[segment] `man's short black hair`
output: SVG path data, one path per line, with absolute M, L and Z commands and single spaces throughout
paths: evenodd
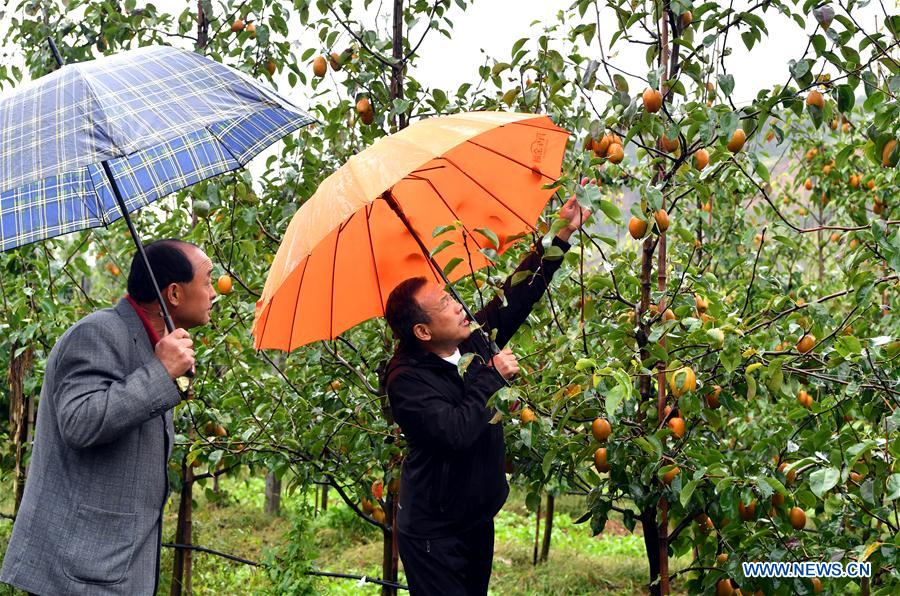
M 413 332 L 413 328 L 416 324 L 425 323 L 430 323 L 431 319 L 415 298 L 415 294 L 428 283 L 428 279 L 422 276 L 409 278 L 403 281 L 392 290 L 387 301 L 385 311 L 385 317 L 394 335 L 398 339 L 401 348 L 409 349 L 415 347 L 418 341 Z
M 192 281 L 194 276 L 194 270 L 184 251 L 185 246 L 197 246 L 192 243 L 176 239 L 169 238 L 155 241 L 145 245 L 145 250 L 149 262 L 161 291 L 172 283 L 188 283 Z M 127 287 L 128 294 L 136 301 L 142 303 L 153 302 L 157 299 L 152 282 L 147 272 L 140 254 L 136 252 L 133 258 L 128 278 Z

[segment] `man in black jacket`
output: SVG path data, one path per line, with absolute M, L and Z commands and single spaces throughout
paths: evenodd
M 471 335 L 470 323 L 460 304 L 440 285 L 419 277 L 406 280 L 393 289 L 386 304 L 386 318 L 400 344 L 385 371 L 385 385 L 394 417 L 408 441 L 408 452 L 402 469 L 398 523 L 398 544 L 411 594 L 486 594 L 491 573 L 494 536 L 493 518 L 505 503 L 509 490 L 504 471 L 505 449 L 502 425 L 489 423 L 495 413 L 486 407 L 487 400 L 519 371 L 515 355 L 505 346 L 543 294 L 562 259 L 544 259 L 540 244 L 515 270 L 536 272 L 515 285 L 507 278 L 503 289 L 507 305 L 496 296 L 474 318 L 489 331 L 496 330 L 495 342 L 502 350 L 488 360 L 482 359 L 484 341 Z M 562 208 L 559 215 L 568 222 L 553 240 L 553 245 L 567 252 L 569 238 L 591 214 L 579 206 L 573 197 Z M 468 351 L 476 354 L 461 377 L 458 371 L 457 362 Z

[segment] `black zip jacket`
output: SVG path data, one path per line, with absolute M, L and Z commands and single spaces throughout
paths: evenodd
M 505 384 L 501 376 L 476 355 L 461 378 L 456 366 L 428 351 L 398 349 L 385 370 L 385 385 L 393 415 L 408 442 L 408 452 L 402 468 L 398 530 L 413 537 L 434 538 L 459 534 L 481 521 L 493 518 L 503 505 L 509 492 L 504 470 L 505 448 L 502 424 L 488 424 L 495 412 L 486 407 L 487 400 Z M 496 343 L 501 349 L 525 320 L 546 289 L 547 285 L 563 259 L 542 260 L 543 249 L 539 244 L 537 250 L 528 255 L 515 271 L 537 271 L 513 287 L 509 276 L 502 288 L 508 305 L 503 306 L 500 297 L 493 298 L 474 318 L 485 327 L 497 330 Z M 484 354 L 483 341 L 474 333 L 458 347 L 461 353 Z M 554 237 L 552 244 L 567 252 L 569 243 Z

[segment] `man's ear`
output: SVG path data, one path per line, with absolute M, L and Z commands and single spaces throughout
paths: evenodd
M 168 303 L 173 306 L 177 306 L 182 296 L 182 291 L 177 283 L 170 283 L 165 289 L 163 293 L 164 297 Z
M 432 336 L 430 330 L 426 324 L 422 323 L 419 323 L 413 326 L 413 333 L 418 340 L 426 342 L 431 340 Z

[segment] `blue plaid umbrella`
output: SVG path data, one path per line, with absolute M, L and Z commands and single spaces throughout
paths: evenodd
M 252 78 L 196 53 L 166 46 L 149 46 L 88 62 L 66 65 L 53 73 L 25 84 L 0 98 L 0 251 L 74 231 L 106 225 L 125 215 L 141 254 L 144 250 L 127 214 L 171 193 L 212 176 L 240 168 L 258 153 L 285 135 L 315 121 L 308 114 Z

